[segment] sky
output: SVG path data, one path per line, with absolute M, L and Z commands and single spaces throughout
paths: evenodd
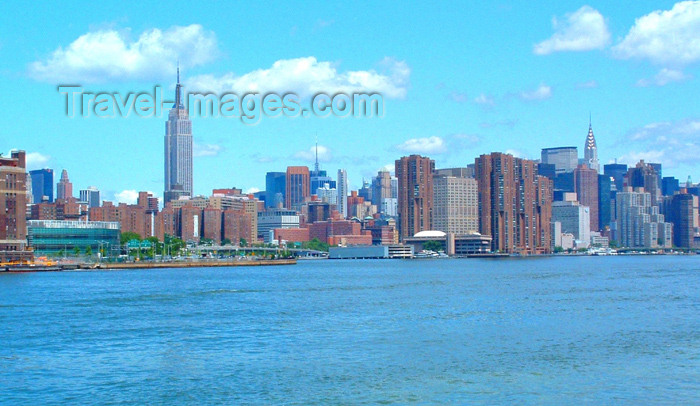
M 210 194 L 213 188 L 237 187 L 250 192 L 264 188 L 266 171 L 284 171 L 288 165 L 313 165 L 313 146 L 318 139 L 321 166 L 334 176 L 339 167 L 347 170 L 352 190 L 403 155 L 418 153 L 433 158 L 438 168 L 468 165 L 480 154 L 498 151 L 538 160 L 542 147 L 577 146 L 581 157 L 591 115 L 601 164 L 617 162 L 633 165 L 640 159 L 663 163 L 664 175 L 699 181 L 700 117 L 698 110 L 700 46 L 700 1 L 581 2 L 561 0 L 544 2 L 504 1 L 482 2 L 342 2 L 226 2 L 204 5 L 194 2 L 69 2 L 59 7 L 51 2 L 3 2 L 0 6 L 0 105 L 6 120 L 0 135 L 0 151 L 27 150 L 29 169 L 53 167 L 57 183 L 61 169 L 67 169 L 75 190 L 97 185 L 104 199 L 131 202 L 140 189 L 163 195 L 163 141 L 166 113 L 159 117 L 68 117 L 59 85 L 79 85 L 87 93 L 153 92 L 154 86 L 163 86 L 164 99 L 172 99 L 179 60 L 184 88 L 243 94 L 256 90 L 298 94 L 303 98 L 320 91 L 332 94 L 350 89 L 383 94 L 384 106 L 382 117 L 262 117 L 254 126 L 232 118 L 193 117 L 195 194 Z

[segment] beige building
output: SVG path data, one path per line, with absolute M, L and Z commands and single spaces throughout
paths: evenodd
M 479 231 L 478 183 L 476 179 L 451 176 L 435 176 L 433 180 L 433 229 L 457 235 L 465 235 Z

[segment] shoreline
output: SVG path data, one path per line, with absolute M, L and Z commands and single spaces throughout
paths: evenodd
M 42 266 L 31 266 L 25 265 L 14 267 L 0 267 L 0 273 L 24 273 L 47 272 L 86 271 L 111 270 L 150 269 L 183 268 L 233 267 L 244 266 L 267 266 L 294 265 L 297 263 L 296 259 L 278 259 L 274 260 L 233 261 L 199 262 L 191 261 L 175 262 L 150 262 L 116 263 L 82 264 Z

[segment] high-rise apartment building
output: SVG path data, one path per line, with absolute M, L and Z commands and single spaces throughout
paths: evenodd
M 46 167 L 45 169 L 41 169 L 30 171 L 31 179 L 32 183 L 33 203 L 41 203 L 46 198 L 49 203 L 54 202 L 53 184 L 54 186 L 53 177 L 53 170 Z
M 27 195 L 26 178 L 26 151 L 12 151 L 10 158 L 0 157 L 0 205 L 0 262 L 17 259 L 12 252 L 24 251 L 27 243 L 26 204 Z
M 433 173 L 436 165 L 430 158 L 417 155 L 412 155 L 395 161 L 395 171 L 398 182 L 398 196 L 399 230 L 401 238 L 411 237 L 418 232 L 431 229 L 433 212 Z
M 63 169 L 62 172 L 61 177 L 56 187 L 56 198 L 59 199 L 66 200 L 71 197 L 73 197 L 73 188 L 68 176 L 67 170 Z
M 633 189 L 627 186 L 621 192 L 616 193 L 616 208 L 615 233 L 614 237 L 620 246 L 632 248 L 670 248 L 672 244 L 672 224 L 664 221 L 664 216 L 659 213 L 659 207 L 652 204 L 652 195 L 640 187 Z
M 634 168 L 629 168 L 625 177 L 625 186 L 628 186 L 634 189 L 637 188 L 645 188 L 643 189 L 651 195 L 651 205 L 655 206 L 659 206 L 661 202 L 661 187 L 659 175 L 656 168 L 660 169 L 660 165 L 645 163 L 644 159 L 639 161 Z
M 433 180 L 433 189 L 434 193 L 433 204 L 433 224 L 432 229 L 457 235 L 465 235 L 479 231 L 478 182 L 473 178 L 446 176 L 435 176 Z
M 339 169 L 337 179 L 337 209 L 340 214 L 343 218 L 347 218 L 348 214 L 347 198 L 348 194 L 348 182 L 347 173 L 345 169 Z
M 590 225 L 591 231 L 599 231 L 599 204 L 598 181 L 598 172 L 584 164 L 578 166 L 574 171 L 574 180 L 575 192 L 581 205 L 586 206 L 590 208 Z
M 179 76 L 179 67 L 178 67 L 175 103 L 169 113 L 166 128 L 164 142 L 164 199 L 165 203 L 177 199 L 182 196 L 191 197 L 193 192 L 193 151 L 192 124 L 184 104 Z
M 678 193 L 669 198 L 667 213 L 667 220 L 673 224 L 673 245 L 680 248 L 693 248 L 694 242 L 695 228 L 698 227 L 698 197 L 687 193 Z
M 309 168 L 305 166 L 291 166 L 287 168 L 286 175 L 286 191 L 285 195 L 286 201 L 286 208 L 298 208 L 310 194 L 310 175 Z
M 512 155 L 500 153 L 493 153 L 477 157 L 475 163 L 479 194 L 480 233 L 492 236 L 492 251 L 527 254 L 549 252 L 551 248 L 551 218 L 553 187 L 551 180 L 537 174 L 537 162 L 513 157 Z

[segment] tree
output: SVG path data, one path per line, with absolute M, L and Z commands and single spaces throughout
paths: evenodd
M 554 253 L 560 253 L 564 252 L 564 251 L 563 247 L 559 246 L 555 246 L 554 249 Z
M 241 247 L 245 247 L 247 246 L 247 242 L 246 239 L 242 238 L 240 238 L 239 246 Z
M 73 251 L 76 256 L 79 256 L 81 252 L 80 248 L 76 246 L 77 247 L 74 247 Z
M 319 251 L 326 251 L 326 253 L 329 249 L 329 245 L 328 244 L 321 241 L 317 238 L 315 238 L 310 241 L 301 243 L 301 247 L 304 249 L 314 250 Z
M 138 233 L 132 232 L 125 232 L 120 234 L 120 244 L 123 245 L 132 240 L 137 240 L 141 241 L 141 237 Z
M 428 241 L 424 243 L 423 244 L 423 249 L 425 250 L 436 251 L 440 251 L 444 250 L 444 245 L 442 242 L 438 241 Z
M 88 256 L 91 256 L 92 254 L 92 250 L 91 246 L 87 246 L 85 250 L 85 254 Z
M 223 240 L 222 238 L 221 245 L 225 246 L 226 245 L 231 245 L 231 240 L 227 238 L 224 238 Z

